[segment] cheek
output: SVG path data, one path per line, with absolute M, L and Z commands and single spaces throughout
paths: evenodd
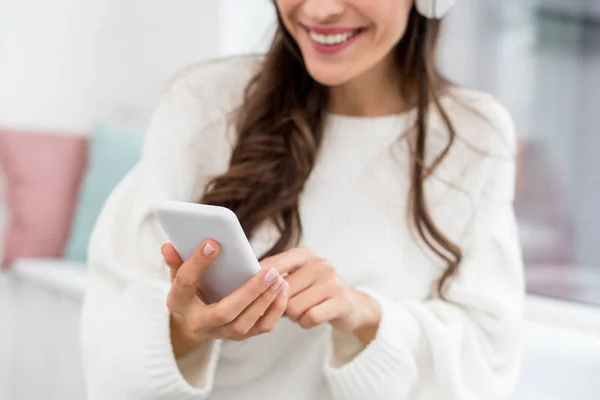
M 293 24 L 291 24 L 291 19 L 292 21 L 294 15 L 297 11 L 304 0 L 276 0 L 275 3 L 277 10 L 283 21 L 285 26 L 287 30 L 293 29 Z
M 413 0 L 380 0 L 380 6 L 377 10 L 376 14 L 372 16 L 373 20 L 377 28 L 375 32 L 376 36 L 381 45 L 389 48 L 394 46 L 401 40 L 405 33 L 408 20 L 413 4 Z

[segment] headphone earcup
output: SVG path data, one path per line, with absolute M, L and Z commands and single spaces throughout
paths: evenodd
M 427 18 L 432 19 L 440 19 L 447 14 L 450 10 L 457 2 L 457 0 L 415 0 L 415 5 L 420 14 Z

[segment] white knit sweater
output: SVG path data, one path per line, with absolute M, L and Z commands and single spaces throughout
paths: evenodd
M 106 204 L 93 235 L 89 250 L 89 286 L 83 314 L 83 350 L 91 400 L 181 399 L 248 400 L 281 398 L 291 400 L 393 400 L 492 399 L 505 397 L 515 384 L 521 357 L 520 335 L 524 286 L 516 225 L 512 205 L 515 177 L 515 130 L 507 113 L 491 96 L 460 88 L 442 100 L 459 134 L 447 158 L 425 185 L 429 208 L 440 229 L 462 247 L 464 257 L 459 277 L 452 283 L 445 302 L 435 297 L 434 285 L 445 265 L 412 234 L 407 217 L 407 198 L 409 187 L 409 135 L 402 135 L 414 122 L 415 112 L 376 118 L 362 118 L 328 115 L 324 145 L 301 198 L 302 242 L 320 256 L 331 260 L 346 283 L 371 295 L 382 307 L 382 319 L 376 338 L 364 349 L 353 337 L 334 334 L 328 324 L 306 331 L 284 318 L 273 332 L 241 342 L 211 341 L 183 359 L 175 360 L 171 346 L 166 298 L 169 288 L 169 275 L 160 255 L 160 245 L 167 240 L 153 216 L 153 204 L 161 200 L 196 201 L 208 179 L 227 170 L 233 136 L 229 117 L 241 100 L 243 90 L 260 59 L 240 58 L 201 64 L 186 69 L 171 83 L 152 120 L 141 161 L 118 186 Z M 432 160 L 444 146 L 448 136 L 439 115 L 431 113 L 427 159 Z M 251 241 L 258 255 L 273 245 L 277 235 L 272 226 L 264 226 Z

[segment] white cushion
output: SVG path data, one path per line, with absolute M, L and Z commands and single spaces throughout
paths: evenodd
M 74 296 L 79 299 L 83 299 L 86 287 L 86 267 L 84 263 L 73 261 L 68 261 L 61 259 L 17 259 L 11 266 L 11 273 L 16 278 L 34 285 L 40 286 L 53 291 Z
M 587 333 L 583 333 L 571 328 L 530 321 L 525 324 L 525 348 L 523 368 L 518 387 L 511 400 L 532 400 L 536 399 L 553 400 L 575 399 L 580 400 L 597 400 L 600 390 L 600 337 Z

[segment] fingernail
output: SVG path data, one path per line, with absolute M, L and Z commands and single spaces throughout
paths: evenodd
M 288 282 L 284 282 L 284 286 L 281 292 L 281 294 L 283 297 L 287 297 L 289 293 L 289 284 Z
M 270 289 L 272 292 L 276 292 L 281 286 L 284 282 L 283 278 L 279 277 L 275 283 L 270 287 Z
M 279 275 L 279 274 L 276 269 L 272 268 L 265 274 L 264 279 L 265 281 L 269 283 L 276 279 Z
M 204 255 L 209 256 L 213 254 L 216 250 L 215 248 L 211 246 L 210 242 L 207 242 L 207 243 L 204 248 L 203 253 L 204 251 Z
M 164 243 L 161 247 L 160 251 L 162 252 L 160 253 L 164 255 L 164 248 L 166 247 L 167 243 Z

